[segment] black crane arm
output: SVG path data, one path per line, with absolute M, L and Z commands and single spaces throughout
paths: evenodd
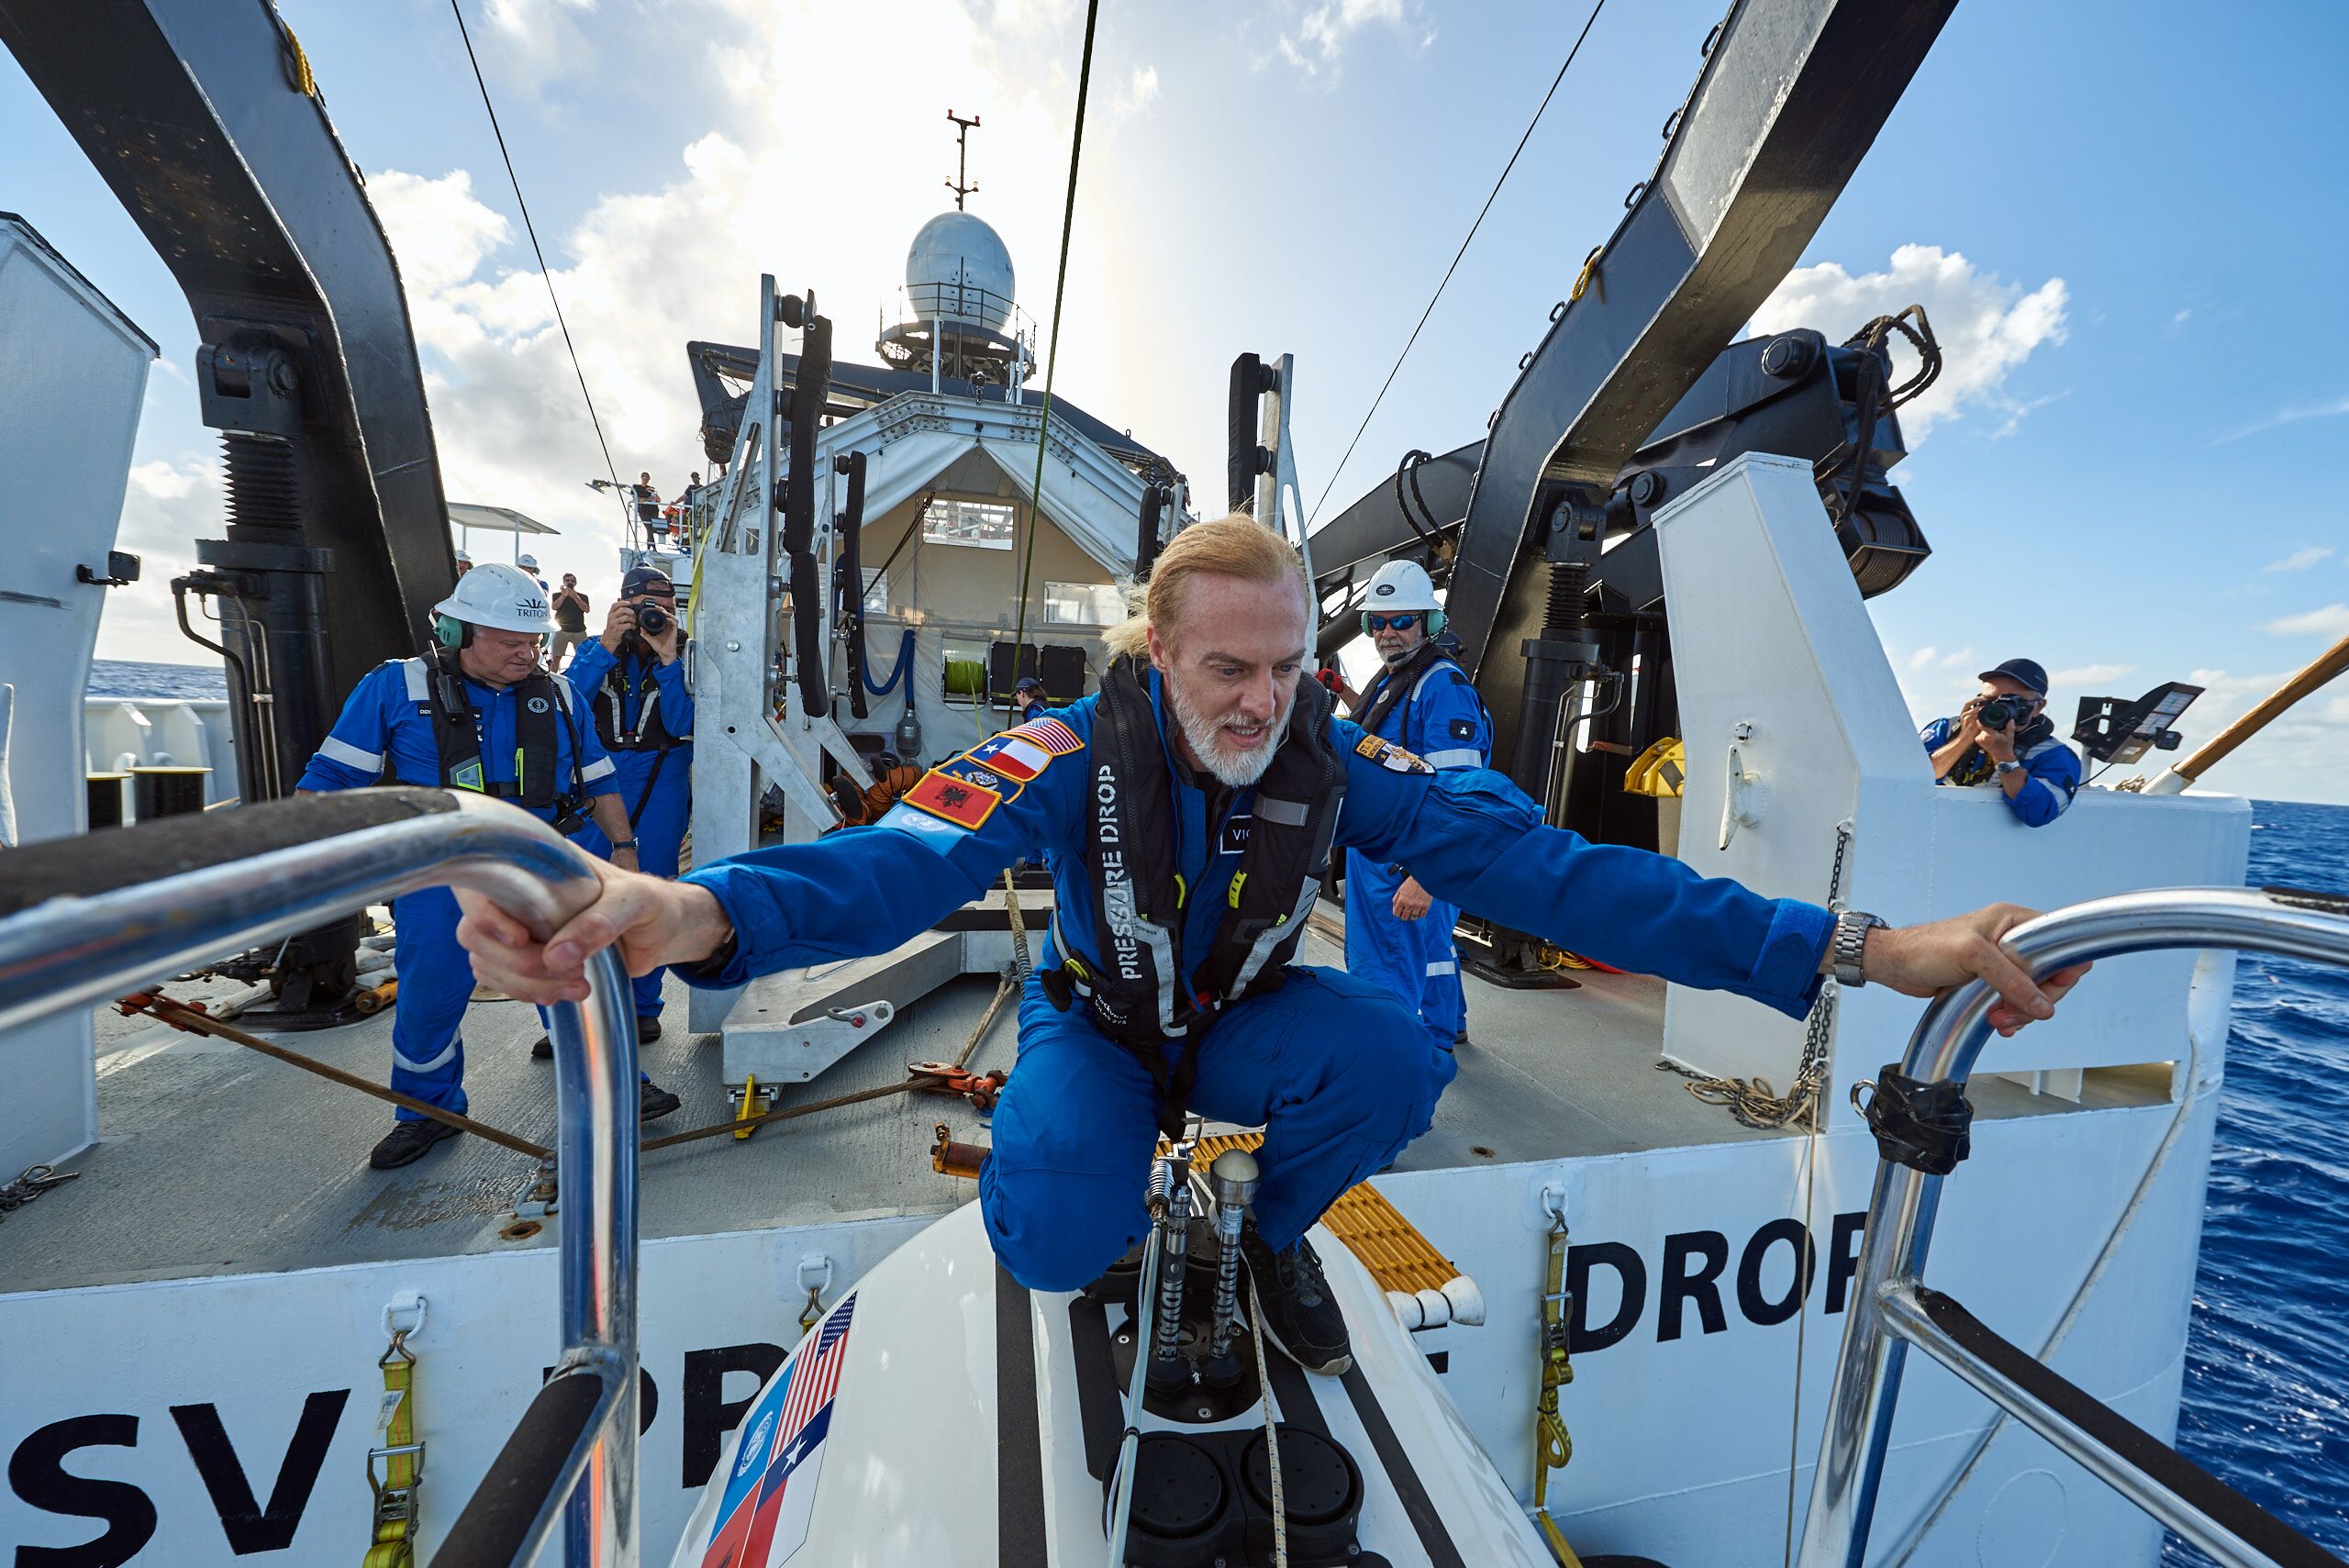
M 1424 466 L 1423 488 L 1474 458 L 1475 471 L 1450 565 L 1449 620 L 1496 721 L 1496 759 L 1510 759 L 1527 706 L 1555 706 L 1521 645 L 1541 642 L 1552 595 L 1538 563 L 1561 502 L 1604 510 L 1617 479 L 1796 262 L 1931 48 L 1956 0 L 1741 0 L 1709 39 L 1705 65 L 1671 129 L 1654 174 L 1633 191 L 1626 217 L 1589 266 L 1576 297 L 1562 303 L 1491 423 L 1486 440 Z M 1314 536 L 1325 602 L 1342 589 L 1347 571 L 1382 555 L 1412 551 L 1420 542 L 1387 481 Z
M 185 291 L 199 333 L 197 381 L 205 422 L 225 432 L 229 511 L 226 539 L 198 541 L 200 587 L 239 606 L 223 626 L 242 666 L 232 665 L 242 794 L 250 801 L 289 791 L 359 677 L 379 662 L 413 653 L 429 632 L 430 606 L 449 593 L 456 575 L 424 386 L 395 261 L 356 169 L 338 139 L 299 45 L 266 0 L 0 0 L 0 37 Z

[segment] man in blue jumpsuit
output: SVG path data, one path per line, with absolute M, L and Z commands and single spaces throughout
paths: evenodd
M 1145 1181 L 1157 1135 L 1176 1109 L 1264 1129 L 1261 1185 L 1242 1243 L 1274 1343 L 1308 1370 L 1344 1371 L 1351 1346 L 1306 1233 L 1330 1202 L 1426 1129 L 1454 1061 L 1383 987 L 1344 973 L 1287 964 L 1332 840 L 1408 868 L 1439 895 L 1626 967 L 1739 994 L 1798 1018 L 1809 1010 L 1825 969 L 1921 995 L 1979 973 L 2007 996 L 1991 1021 L 2005 1031 L 2048 1014 L 2073 975 L 2037 988 L 1995 940 L 2030 913 L 2009 906 L 1907 930 L 1699 877 L 1682 862 L 1555 830 L 1503 775 L 1469 767 L 1444 771 L 1337 717 L 1308 665 L 1310 602 L 1296 552 L 1272 531 L 1240 517 L 1184 528 L 1153 570 L 1145 614 L 1111 632 L 1115 659 L 1097 695 L 995 738 L 929 773 L 875 825 L 703 866 L 675 883 L 605 870 L 602 896 L 543 944 L 512 916 L 467 891 L 460 936 L 484 981 L 538 1000 L 584 1000 L 585 955 L 616 941 L 631 973 L 670 962 L 693 984 L 737 985 L 754 973 L 888 951 L 985 891 L 1013 859 L 1041 856 L 1056 881 L 1052 942 L 1021 1002 L 1019 1059 L 996 1109 L 979 1199 L 998 1262 L 1030 1289 L 1074 1290 L 1117 1262 L 1146 1230 Z
M 1382 661 L 1382 668 L 1354 706 L 1352 717 L 1364 730 L 1416 754 L 1439 772 L 1486 767 L 1492 741 L 1489 718 L 1467 675 L 1437 641 L 1443 617 L 1426 570 L 1412 561 L 1392 561 L 1380 569 L 1366 592 L 1361 619 Z M 1465 1033 L 1465 1003 L 1454 932 L 1460 909 L 1435 897 L 1399 863 L 1383 862 L 1350 847 L 1345 859 L 1345 952 L 1348 972 L 1383 985 L 1425 1026 L 1440 1048 L 1449 1051 Z
M 2054 723 L 2043 715 L 2050 682 L 2043 666 L 2032 659 L 2011 659 L 1977 676 L 1983 686 L 1954 717 L 1937 718 L 1920 731 L 1938 784 L 1999 789 L 2016 820 L 2028 827 L 2046 826 L 2059 817 L 2075 799 L 2083 779 L 2079 757 L 2054 734 Z
M 552 622 L 548 598 L 522 571 L 502 563 L 484 563 L 460 577 L 456 592 L 436 607 L 436 647 L 431 658 L 389 661 L 363 676 L 297 786 L 303 794 L 365 787 L 383 783 L 473 789 L 503 797 L 562 828 L 586 812 L 620 845 L 613 862 L 633 872 L 636 863 L 610 762 L 574 712 L 568 688 L 539 668 L 539 652 Z M 448 888 L 435 886 L 394 900 L 398 990 L 393 1027 L 393 1088 L 432 1106 L 464 1114 L 462 1019 L 474 983 L 455 936 L 459 907 Z M 418 1158 L 458 1130 L 402 1106 L 393 1129 L 370 1154 L 375 1169 L 394 1169 Z M 647 1082 L 644 1096 L 666 1095 Z
M 614 765 L 621 803 L 633 829 L 640 868 L 648 874 L 670 878 L 678 875 L 681 848 L 690 819 L 695 711 L 683 656 L 685 639 L 678 623 L 674 583 L 659 567 L 645 565 L 629 570 L 600 638 L 581 645 L 563 672 L 578 704 L 593 712 L 595 734 Z M 634 979 L 633 991 L 640 1044 L 660 1039 L 663 970 L 657 968 Z M 605 855 L 608 840 L 592 825 L 576 840 L 592 853 Z M 551 1059 L 551 1045 L 542 1034 L 533 1054 Z

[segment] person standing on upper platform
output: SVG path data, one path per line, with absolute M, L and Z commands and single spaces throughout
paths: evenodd
M 495 562 L 475 566 L 435 609 L 435 646 L 430 657 L 386 662 L 362 677 L 297 785 L 298 793 L 322 793 L 393 783 L 413 786 L 470 789 L 504 799 L 568 834 L 589 817 L 619 844 L 612 863 L 633 872 L 637 862 L 611 762 L 575 713 L 571 690 L 540 668 L 540 653 L 552 617 L 547 596 L 518 567 Z M 434 886 L 394 900 L 398 990 L 392 1029 L 394 1090 L 462 1116 L 467 1109 L 462 1025 L 474 983 L 455 934 L 460 909 L 449 887 Z M 370 1163 L 379 1170 L 405 1166 L 458 1130 L 402 1106 L 393 1129 L 373 1147 Z M 675 1109 L 676 1098 L 646 1083 L 644 1098 Z
M 1469 678 L 1439 640 L 1444 622 L 1429 573 L 1417 562 L 1393 560 L 1374 576 L 1363 603 L 1362 624 L 1383 663 L 1349 716 L 1364 730 L 1417 755 L 1439 772 L 1486 767 L 1492 742 L 1491 721 Z M 1436 899 L 1404 866 L 1348 849 L 1345 862 L 1345 950 L 1348 971 L 1383 985 L 1427 1028 L 1440 1048 L 1449 1051 L 1464 1034 L 1464 995 L 1454 934 L 1459 907 Z
M 578 700 L 592 710 L 596 736 L 616 768 L 620 798 L 636 841 L 640 868 L 648 874 L 673 879 L 679 873 L 681 847 L 691 816 L 695 709 L 683 657 L 686 639 L 677 620 L 674 582 L 658 566 L 640 565 L 629 571 L 600 638 L 583 643 L 563 673 Z M 632 981 L 640 1044 L 660 1039 L 663 970 L 654 969 Z M 580 838 L 581 846 L 600 856 L 607 844 L 603 834 L 592 827 Z M 533 1055 L 551 1059 L 551 1042 L 542 1035 Z

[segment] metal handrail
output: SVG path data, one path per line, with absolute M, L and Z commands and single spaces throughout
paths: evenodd
M 236 951 L 276 941 L 398 895 L 445 884 L 486 894 L 543 940 L 590 902 L 598 884 L 589 858 L 545 825 L 509 806 L 462 791 L 373 790 L 161 822 L 6 852 L 0 873 L 32 876 L 69 851 L 95 863 L 217 862 L 76 897 L 72 874 L 55 876 L 56 895 L 0 920 L 0 1032 L 55 1013 L 107 999 Z M 529 1563 L 562 1519 L 569 1568 L 632 1568 L 637 1561 L 638 1232 L 636 1040 L 628 977 L 609 949 L 588 961 L 589 1000 L 551 1007 L 558 1119 L 561 1359 L 556 1374 L 586 1373 L 602 1387 L 562 1465 L 534 1478 L 542 1492 L 508 1562 Z M 443 1547 L 442 1561 L 483 1562 L 458 1530 Z M 368 824 L 336 833 L 337 821 Z
M 1907 1347 L 1914 1344 L 2170 1529 L 2229 1567 L 2337 1560 L 1985 1328 L 1954 1301 L 1920 1283 L 1935 1222 L 1942 1178 L 1887 1159 L 1877 1169 L 1799 1555 L 1803 1568 L 1862 1568 L 1889 1442 Z M 2076 964 L 2138 951 L 2232 948 L 2349 966 L 2349 900 L 2278 889 L 2206 888 L 2140 892 L 2086 902 L 2032 920 L 2009 932 L 2005 942 L 2036 978 Z M 1999 996 L 1978 980 L 1939 997 L 1924 1011 L 1899 1068 L 1908 1078 L 1963 1084 L 1991 1033 L 1988 1014 Z

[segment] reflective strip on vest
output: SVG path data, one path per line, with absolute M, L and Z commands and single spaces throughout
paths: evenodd
M 1438 770 L 1464 767 L 1483 766 L 1483 758 L 1480 752 L 1472 747 L 1429 751 L 1421 759 Z

